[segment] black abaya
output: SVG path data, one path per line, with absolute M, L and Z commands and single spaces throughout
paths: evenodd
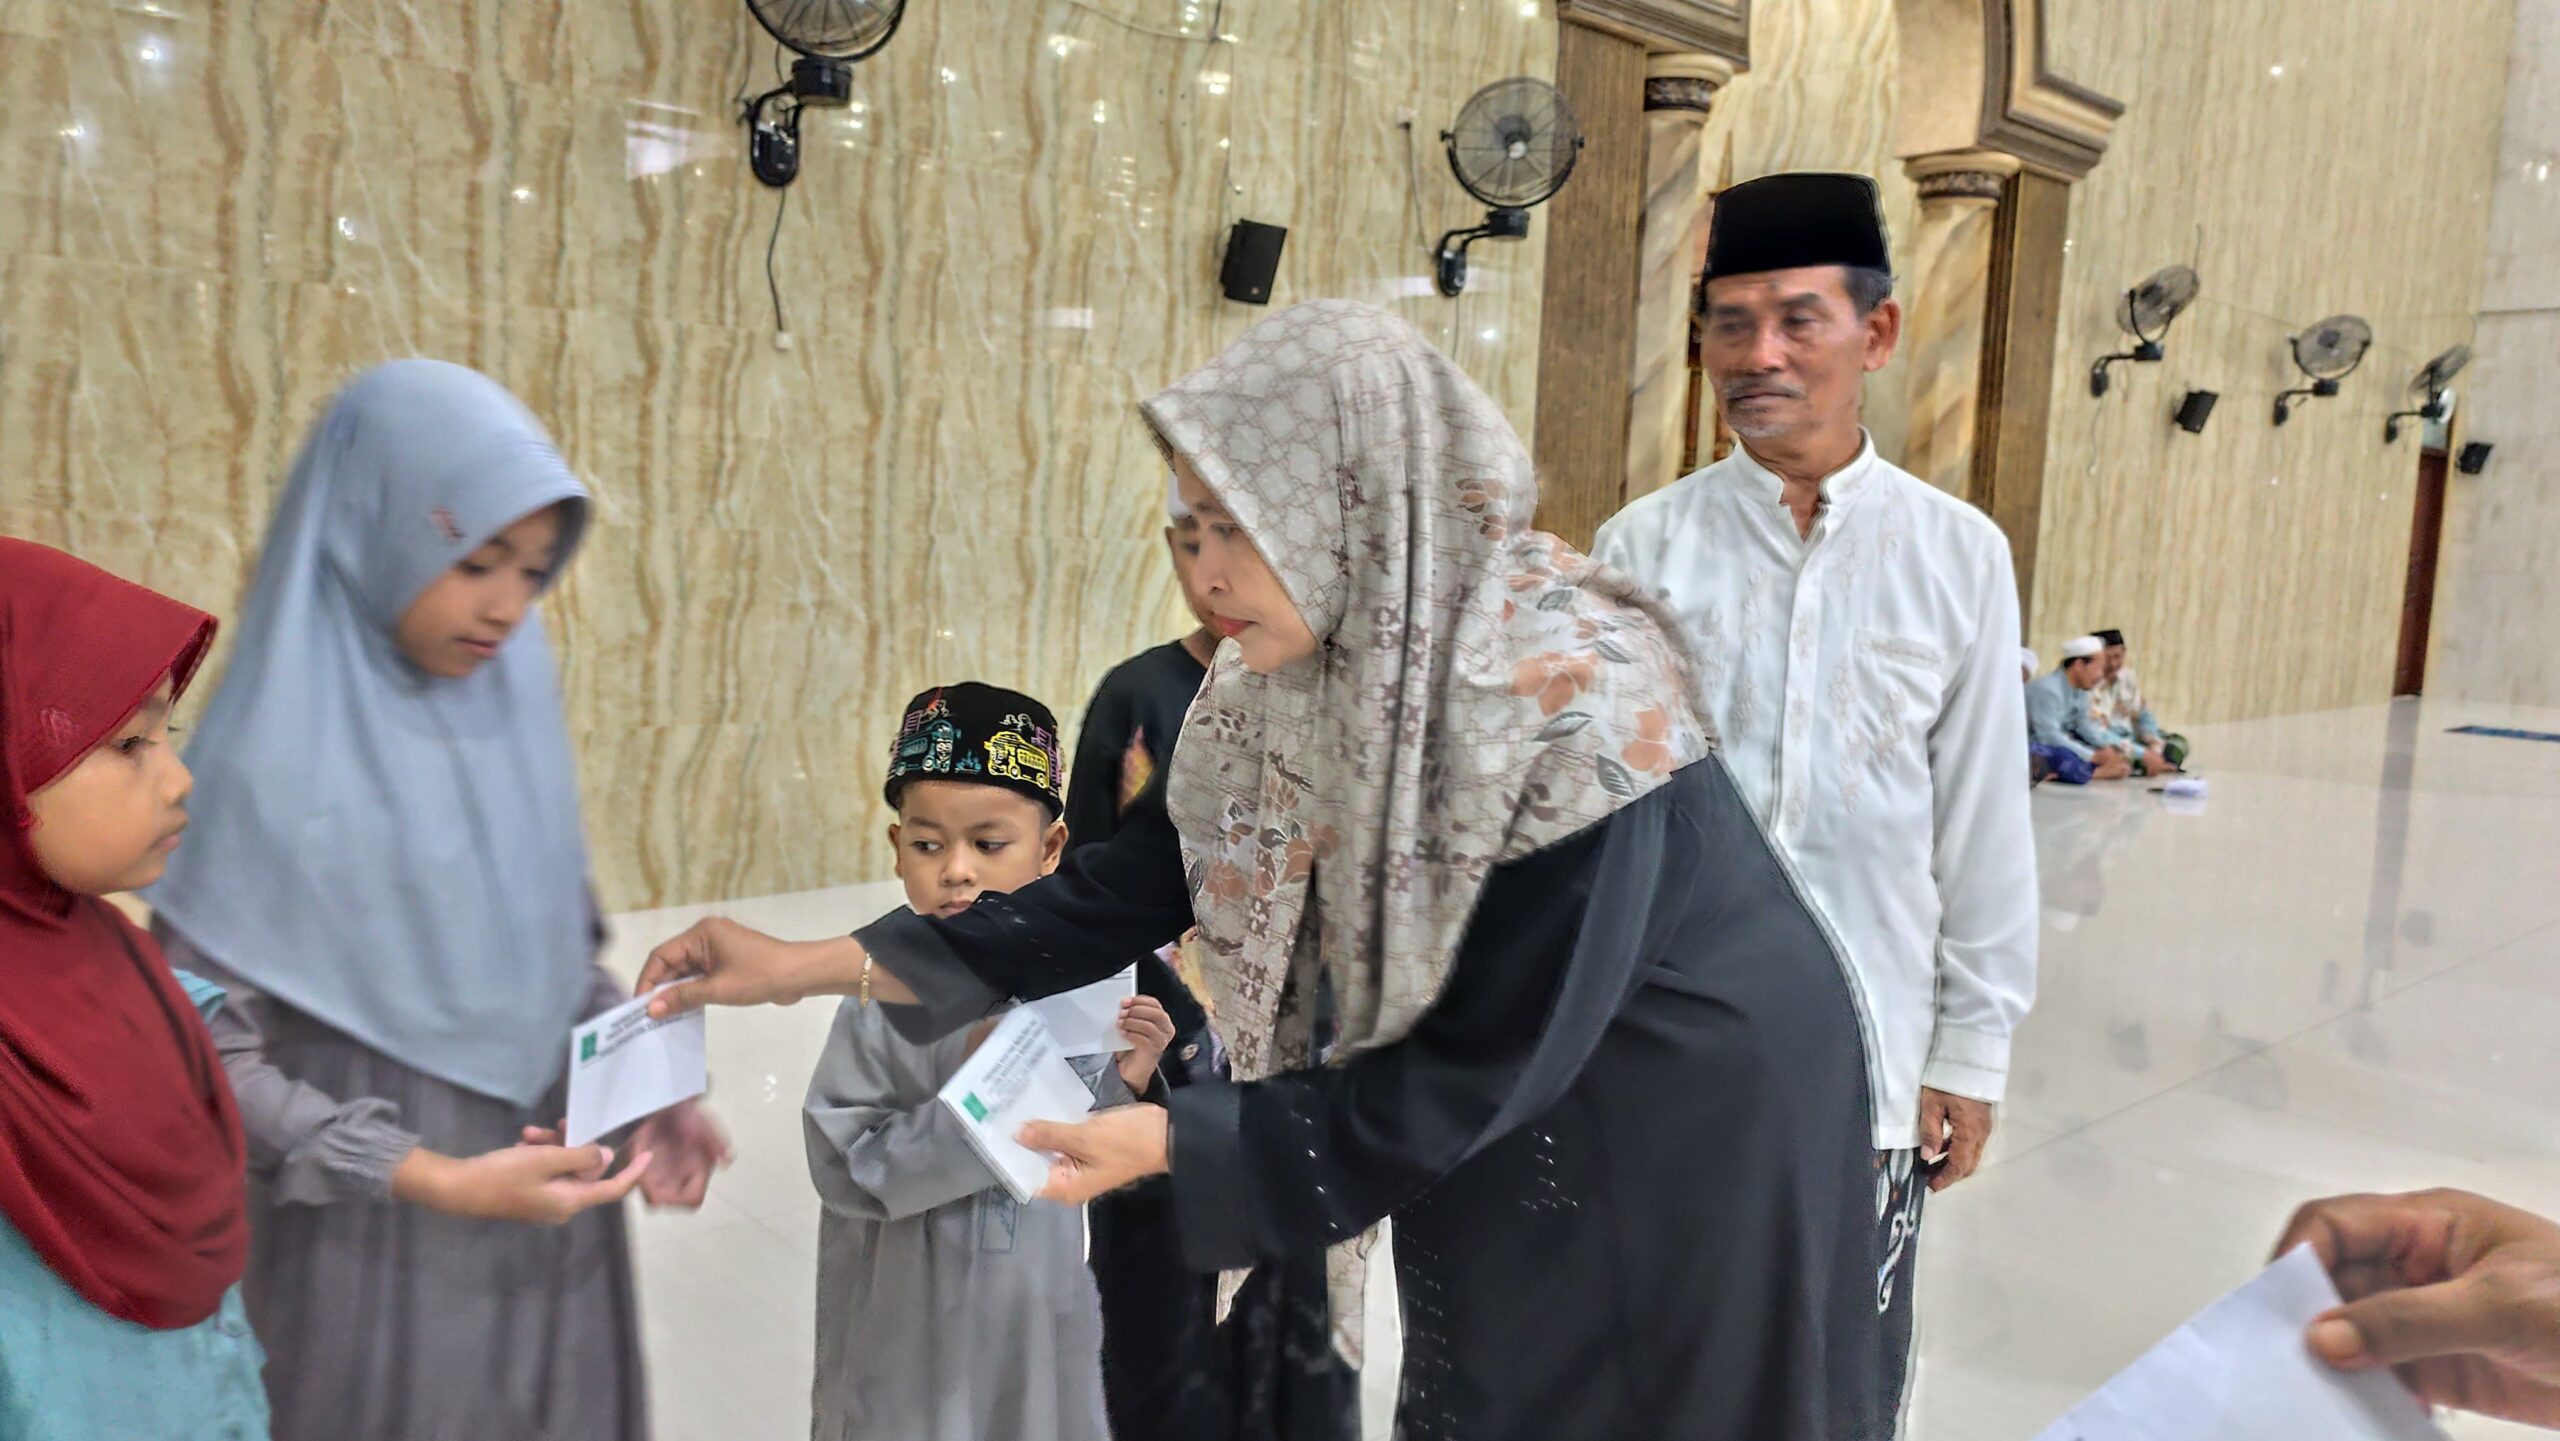
M 1884 1441 L 1895 1409 L 1878 1317 L 1879 1244 L 1862 1027 L 1844 970 L 1720 765 L 1711 758 L 1572 839 L 1498 868 L 1486 882 L 1442 999 L 1406 1039 L 1322 1069 L 1174 1093 L 1171 1188 L 1186 1262 L 1202 1271 L 1300 1257 L 1393 1215 L 1407 1354 L 1398 1424 L 1411 1441 L 1646 1437 L 1677 1441 Z M 1106 975 L 1190 924 L 1179 849 L 1159 806 L 1143 802 L 1111 844 L 1079 853 L 1059 875 L 945 921 L 901 914 L 858 935 L 924 1002 L 897 1017 L 921 1037 L 967 1024 L 1003 995 L 1039 996 Z

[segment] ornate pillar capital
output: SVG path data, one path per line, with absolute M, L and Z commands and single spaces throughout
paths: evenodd
M 1737 72 L 1731 59 L 1697 52 L 1662 52 L 1648 55 L 1643 106 L 1648 111 L 1689 111 L 1703 116 L 1711 107 L 1714 95 L 1731 82 Z
M 1920 198 L 1924 203 L 1945 200 L 1976 201 L 1997 205 L 2010 179 L 2021 172 L 2025 165 L 2019 157 L 1998 151 L 1980 149 L 1926 154 L 1904 160 L 1906 175 L 1914 181 Z

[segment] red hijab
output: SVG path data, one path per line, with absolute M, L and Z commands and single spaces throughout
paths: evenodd
M 244 1271 L 247 1249 L 242 1126 L 209 1033 L 154 942 L 110 904 L 60 888 L 35 863 L 29 799 L 122 725 L 165 676 L 183 691 L 215 631 L 213 618 L 45 547 L 0 537 L 0 1211 L 62 1280 L 103 1311 L 152 1328 L 179 1329 L 207 1320 Z

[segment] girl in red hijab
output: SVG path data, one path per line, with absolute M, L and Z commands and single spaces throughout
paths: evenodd
M 160 879 L 187 825 L 193 779 L 171 744 L 170 714 L 212 641 L 213 618 L 42 546 L 0 537 L 0 1437 L 12 1441 L 131 1441 L 140 1437 L 267 1441 L 271 1429 L 259 1348 L 238 1291 L 249 1252 L 244 1176 L 249 1155 L 230 1073 L 265 1069 L 262 1056 L 224 1057 L 206 1023 L 225 1004 L 222 987 L 168 964 L 158 944 L 100 896 L 137 891 Z M 608 1182 L 609 1150 L 523 1145 L 464 1161 L 420 1151 L 448 1176 L 441 1194 L 402 1197 L 459 1213 L 547 1221 L 621 1199 L 644 1174 L 646 1157 Z
M 242 1123 L 199 1010 L 218 1001 L 181 984 L 151 939 L 101 897 L 156 880 L 184 827 L 191 778 L 168 743 L 170 714 L 215 631 L 211 617 L 41 546 L 0 538 L 0 1436 L 58 1441 L 113 1437 L 266 1437 L 260 1353 L 235 1290 L 247 1256 Z

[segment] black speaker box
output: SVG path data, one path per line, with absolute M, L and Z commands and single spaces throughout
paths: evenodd
M 1257 305 L 1268 305 L 1288 229 L 1250 220 L 1238 220 L 1229 233 L 1220 279 L 1224 295 L 1230 300 Z

